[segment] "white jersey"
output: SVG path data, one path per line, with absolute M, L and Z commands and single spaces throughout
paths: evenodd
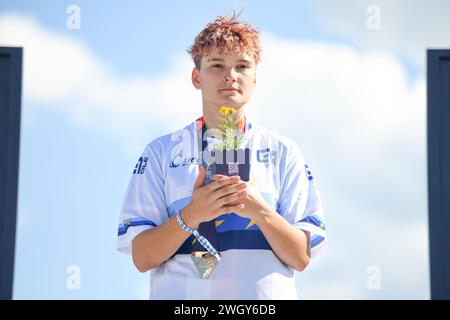
M 150 272 L 150 299 L 297 299 L 294 271 L 278 259 L 257 225 L 249 219 L 232 213 L 222 215 L 215 220 L 219 248 L 222 258 L 217 267 L 208 279 L 201 279 L 190 256 L 195 238 L 191 235 L 171 258 Z M 146 146 L 135 167 L 126 193 L 120 215 L 117 247 L 120 251 L 131 254 L 131 242 L 139 233 L 161 225 L 185 206 L 190 203 L 193 187 L 198 175 L 199 153 L 197 144 L 198 119 L 184 128 L 175 132 L 158 138 Z M 264 199 L 292 226 L 311 232 L 311 255 L 314 256 L 325 247 L 327 242 L 321 201 L 315 180 L 298 146 L 291 140 L 246 120 L 247 147 L 251 149 L 250 168 L 250 177 L 255 183 Z

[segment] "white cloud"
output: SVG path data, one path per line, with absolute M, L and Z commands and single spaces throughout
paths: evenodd
M 100 81 L 105 82 L 108 78 L 106 67 L 102 65 L 101 59 L 96 57 L 80 42 L 69 39 L 61 35 L 47 30 L 31 17 L 17 14 L 1 14 L 0 19 L 0 44 L 5 45 L 15 45 L 24 46 L 24 88 L 26 97 L 35 102 L 47 104 L 54 107 L 63 107 L 63 103 L 77 95 L 91 83 Z
M 345 45 L 283 40 L 265 33 L 263 39 L 264 51 L 263 60 L 257 71 L 258 81 L 254 98 L 248 108 L 248 114 L 256 121 L 291 138 L 299 144 L 311 166 L 321 189 L 331 240 L 329 252 L 317 265 L 316 273 L 310 273 L 317 291 L 307 290 L 320 298 L 320 291 L 328 287 L 330 297 L 342 294 L 346 298 L 366 298 L 365 271 L 368 264 L 380 265 L 389 285 L 380 291 L 381 296 L 394 297 L 409 293 L 400 287 L 409 288 L 413 296 L 420 297 L 427 295 L 422 276 L 427 273 L 427 258 L 424 238 L 426 215 L 425 116 L 425 88 L 423 76 L 410 82 L 398 60 L 388 51 L 359 52 Z M 25 48 L 24 82 L 25 86 L 25 108 L 54 108 L 65 113 L 84 129 L 115 136 L 126 150 L 134 154 L 154 137 L 155 132 L 165 133 L 185 125 L 201 114 L 200 95 L 190 84 L 191 62 L 183 52 L 175 56 L 166 73 L 160 76 L 121 79 L 82 43 L 46 29 L 30 17 L 11 14 L 0 15 L 0 44 L 22 44 Z M 406 273 L 401 266 L 401 261 L 413 261 Z
M 358 210 L 350 203 L 336 209 L 340 217 L 332 216 L 329 222 L 329 228 L 330 246 L 324 255 L 318 257 L 304 273 L 297 274 L 297 282 L 301 299 L 429 299 L 428 240 L 428 233 L 426 219 L 416 222 L 409 222 L 399 223 L 374 210 L 358 215 Z M 380 271 L 380 289 L 369 288 L 367 284 L 369 278 L 374 273 L 367 273 L 368 266 L 377 266 Z
M 384 211 L 395 210 L 399 218 L 407 214 L 410 219 L 425 215 L 426 174 L 425 159 L 425 88 L 423 79 L 419 79 L 410 85 L 398 61 L 387 53 L 379 54 L 363 54 L 341 46 L 311 43 L 295 43 L 268 37 L 263 41 L 266 49 L 263 63 L 260 67 L 257 92 L 249 109 L 261 123 L 268 124 L 298 142 L 318 179 L 319 185 L 325 182 L 332 190 L 324 199 L 351 198 L 361 207 L 376 207 Z M 332 203 L 325 209 L 333 210 Z M 270 110 L 278 110 L 274 116 Z
M 192 120 L 192 117 L 201 115 L 200 97 L 190 82 L 191 63 L 187 55 L 173 60 L 174 62 L 162 77 L 129 78 L 125 79 L 120 78 L 81 42 L 70 38 L 65 35 L 48 30 L 30 16 L 10 13 L 0 15 L 0 45 L 24 46 L 24 114 L 28 112 L 28 108 L 38 105 L 56 109 L 68 114 L 74 123 L 90 130 L 102 132 L 108 134 L 113 133 L 127 150 L 133 153 L 140 152 L 154 130 L 174 130 Z M 171 118 L 166 122 L 161 120 Z
M 335 1 L 319 0 L 310 2 L 317 9 L 317 13 L 321 18 L 320 20 L 328 31 L 337 35 L 346 37 L 358 44 L 367 46 L 371 50 L 392 50 L 405 56 L 418 66 L 424 69 L 425 65 L 425 48 L 450 48 L 450 40 L 448 33 L 450 26 L 449 14 L 450 10 L 450 2 L 446 0 L 436 0 L 432 1 L 418 0 L 413 1 L 401 0 L 392 1 L 386 0 L 357 0 Z M 370 6 L 378 6 L 380 15 L 380 29 L 372 30 L 367 27 L 367 20 L 375 17 L 373 10 L 367 11 Z
M 343 46 L 312 42 L 294 42 L 269 36 L 264 37 L 264 59 L 258 71 L 258 88 L 249 110 L 259 122 L 266 124 L 298 142 L 311 166 L 320 187 L 329 228 L 330 248 L 305 274 L 299 275 L 298 285 L 301 298 L 353 299 L 358 298 L 428 298 L 428 270 L 426 213 L 425 118 L 425 86 L 423 77 L 410 82 L 399 61 L 389 52 L 362 53 Z M 382 287 L 379 291 L 367 290 L 366 267 L 373 264 L 380 266 L 382 273 Z

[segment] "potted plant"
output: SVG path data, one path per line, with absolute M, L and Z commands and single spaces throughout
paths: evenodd
M 210 184 L 213 174 L 220 174 L 228 176 L 239 175 L 241 180 L 245 181 L 249 181 L 250 169 L 250 149 L 242 147 L 247 140 L 245 134 L 242 133 L 238 127 L 238 122 L 235 118 L 236 111 L 233 107 L 221 106 L 220 113 L 222 120 L 219 130 L 212 130 L 220 136 L 216 138 L 215 134 L 211 137 L 207 133 L 206 140 L 214 137 L 211 147 L 208 146 L 203 159 L 207 164 L 205 184 Z M 197 241 L 192 246 L 192 251 L 191 258 L 200 274 L 203 279 L 208 279 L 211 273 L 217 265 L 217 259 L 209 250 L 205 252 L 205 247 Z M 215 219 L 207 222 L 202 222 L 199 227 L 199 233 L 205 237 L 210 243 L 212 247 L 220 249 L 216 233 Z
M 235 118 L 236 109 L 226 106 L 222 106 L 220 110 L 222 121 L 220 127 L 222 138 L 213 146 L 212 155 L 213 162 L 209 166 L 211 176 L 214 174 L 219 174 L 228 176 L 239 175 L 242 181 L 249 181 L 250 169 L 250 148 L 243 148 L 247 140 L 245 133 L 242 133 L 238 127 L 238 122 Z

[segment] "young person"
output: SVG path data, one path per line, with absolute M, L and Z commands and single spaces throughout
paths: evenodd
M 151 270 L 150 299 L 297 299 L 294 273 L 305 269 L 313 256 L 326 247 L 326 237 L 321 200 L 316 183 L 298 146 L 291 140 L 250 121 L 246 116 L 246 107 L 256 85 L 256 68 L 260 60 L 260 33 L 249 24 L 239 21 L 237 15 L 230 18 L 220 16 L 200 31 L 189 51 L 195 63 L 192 73 L 192 83 L 202 94 L 203 116 L 178 131 L 159 137 L 146 146 L 135 168 L 122 206 L 118 236 L 118 250 L 131 254 L 137 270 L 144 272 Z M 234 116 L 247 140 L 246 147 L 250 149 L 250 181 L 242 181 L 239 176 L 213 175 L 206 185 L 202 153 L 215 140 L 204 137 L 206 131 L 219 128 L 221 119 L 220 110 L 224 105 L 235 108 Z M 206 279 L 202 277 L 190 255 L 199 244 L 220 257 L 214 260 L 216 267 Z M 209 226 L 207 232 L 197 229 L 203 225 Z

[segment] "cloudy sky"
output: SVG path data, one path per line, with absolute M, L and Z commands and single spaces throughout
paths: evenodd
M 197 33 L 215 16 L 244 8 L 242 18 L 258 27 L 262 33 L 262 60 L 257 71 L 257 86 L 247 114 L 256 122 L 297 142 L 309 163 L 320 189 L 324 205 L 330 244 L 326 252 L 315 259 L 307 270 L 296 275 L 299 294 L 302 299 L 429 299 L 429 283 L 427 216 L 425 48 L 449 48 L 450 40 L 444 30 L 450 30 L 448 1 L 289 1 L 197 1 L 195 5 L 182 1 L 164 3 L 110 1 L 36 2 L 22 0 L 0 4 L 0 46 L 23 46 L 24 60 L 19 201 L 14 297 L 24 299 L 145 299 L 148 295 L 148 274 L 139 274 L 134 268 L 130 258 L 115 251 L 118 215 L 131 172 L 144 146 L 155 138 L 184 126 L 201 115 L 200 93 L 189 83 L 192 64 L 186 51 Z M 74 12 L 79 12 L 79 25 L 74 24 Z M 73 285 L 74 274 L 79 275 L 77 285 Z

